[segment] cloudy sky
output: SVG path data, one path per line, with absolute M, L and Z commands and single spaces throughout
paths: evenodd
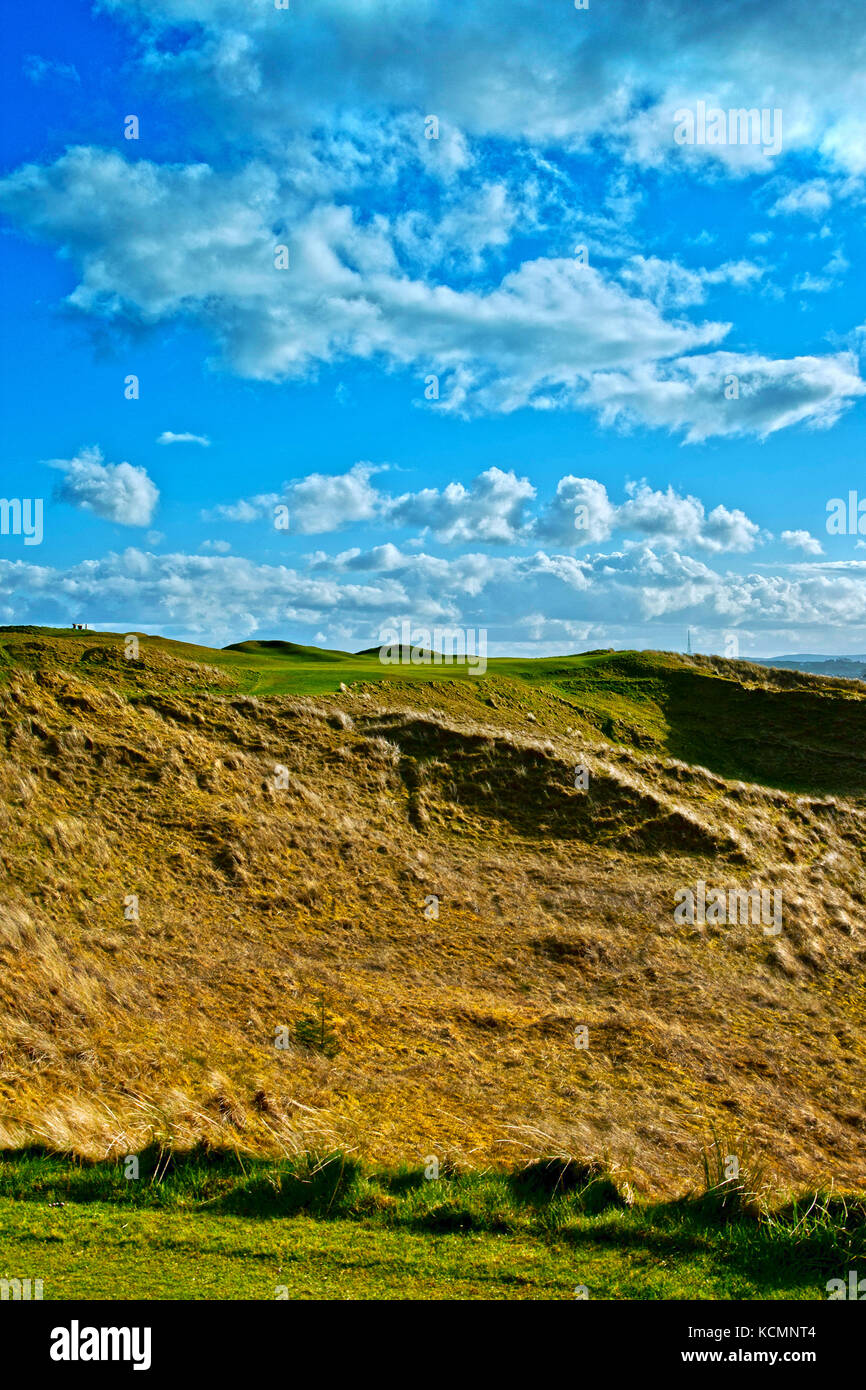
M 866 27 L 861 0 L 732 0 L 697 8 L 692 0 L 437 0 L 231 0 L 70 0 L 18 8 L 6 27 L 0 212 L 4 224 L 3 497 L 44 500 L 44 540 L 0 534 L 0 623 L 89 623 L 220 644 L 258 635 L 358 650 L 392 623 L 488 629 L 490 653 L 544 654 L 604 645 L 673 648 L 723 652 L 734 633 L 742 655 L 866 651 L 866 314 L 861 266 L 866 248 Z

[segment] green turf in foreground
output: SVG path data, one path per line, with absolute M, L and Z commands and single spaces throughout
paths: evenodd
M 124 1211 L 99 1203 L 53 1208 L 41 1203 L 16 1203 L 3 1198 L 0 1203 L 0 1262 L 4 1276 L 43 1278 L 45 1299 L 367 1299 L 572 1299 L 577 1285 L 585 1285 L 592 1299 L 826 1299 L 824 1272 L 767 1247 L 756 1251 L 735 1231 L 714 1242 L 687 1232 L 656 1230 L 642 1218 L 620 1213 L 576 1221 L 565 1238 L 486 1232 L 440 1233 L 395 1229 L 344 1219 L 321 1220 L 304 1214 L 267 1221 L 223 1215 L 142 1210 Z M 848 1270 L 834 1261 L 827 1279 Z
M 275 1166 L 241 1163 L 232 1155 L 187 1155 L 163 1176 L 158 1154 L 142 1155 L 140 1180 L 128 1183 L 119 1164 L 81 1165 L 48 1154 L 5 1155 L 0 1163 L 0 1278 L 42 1278 L 45 1299 L 572 1299 L 581 1284 L 593 1299 L 827 1299 L 826 1283 L 866 1259 L 866 1202 L 857 1198 L 807 1201 L 771 1214 L 729 1217 L 713 1197 L 659 1205 L 625 1204 L 609 1178 L 590 1174 L 552 1192 L 507 1173 L 467 1173 L 427 1182 L 420 1171 L 367 1172 L 340 1156 L 322 1165 L 303 1159 Z

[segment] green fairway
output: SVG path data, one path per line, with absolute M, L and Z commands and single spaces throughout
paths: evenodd
M 376 648 L 357 654 L 311 647 L 283 641 L 247 641 L 217 649 L 139 633 L 142 651 L 153 650 L 181 660 L 224 669 L 231 673 L 241 687 L 253 694 L 321 694 L 337 692 L 341 683 L 392 681 L 417 683 L 451 681 L 482 682 L 489 675 L 541 685 L 552 690 L 582 671 L 608 661 L 612 654 L 604 652 L 551 658 L 489 658 L 481 671 L 470 662 L 447 659 L 422 661 L 417 657 L 394 664 L 382 663 Z M 26 632 L 21 629 L 0 628 L 0 659 L 8 646 L 16 660 L 26 662 L 27 637 L 49 640 L 58 639 L 87 648 L 123 645 L 124 634 L 38 627 Z

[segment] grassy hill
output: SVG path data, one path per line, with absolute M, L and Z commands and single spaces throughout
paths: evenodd
M 139 660 L 126 659 L 121 635 L 25 628 L 0 630 L 0 1148 L 56 1151 L 112 1161 L 147 1150 L 232 1149 L 263 1162 L 336 1149 L 389 1173 L 436 1158 L 447 1172 L 508 1168 L 551 1153 L 600 1168 L 639 1205 L 701 1189 L 701 1151 L 741 1154 L 761 1192 L 862 1186 L 866 940 L 866 691 L 848 682 L 706 658 L 637 651 L 490 662 L 484 677 L 451 666 L 382 667 L 376 658 L 259 641 L 216 650 L 140 635 Z M 691 927 L 674 922 L 675 894 L 700 880 L 727 888 L 761 886 L 783 892 L 784 927 L 776 937 L 751 924 Z M 575 785 L 578 764 L 589 772 L 588 790 Z

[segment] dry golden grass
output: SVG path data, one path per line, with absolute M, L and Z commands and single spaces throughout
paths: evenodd
M 781 1184 L 863 1184 L 866 921 L 863 801 L 736 783 L 680 761 L 604 741 L 566 700 L 534 691 L 530 721 L 516 680 L 355 687 L 331 697 L 250 699 L 236 691 L 231 675 L 148 650 L 135 668 L 116 651 L 82 662 L 80 644 L 34 640 L 0 692 L 0 1146 L 36 1141 L 93 1155 L 134 1151 L 153 1138 L 177 1145 L 198 1140 L 275 1153 L 338 1143 L 380 1162 L 436 1154 L 475 1164 L 552 1151 L 604 1159 L 642 1190 L 670 1194 L 689 1185 L 708 1126 L 744 1135 Z M 674 893 L 702 878 L 712 885 L 781 887 L 786 917 L 778 939 L 750 925 L 698 929 L 673 924 Z M 293 1028 L 324 994 L 341 1047 L 334 1058 L 274 1042 L 277 1028 Z M 590 792 L 574 789 L 576 762 L 590 767 Z M 125 920 L 124 899 L 139 897 L 139 920 Z M 574 1046 L 576 1025 L 589 1026 L 589 1049 Z M 424 915 L 429 895 L 439 898 L 438 921 Z M 287 788 L 274 786 L 276 766 L 288 770 Z

